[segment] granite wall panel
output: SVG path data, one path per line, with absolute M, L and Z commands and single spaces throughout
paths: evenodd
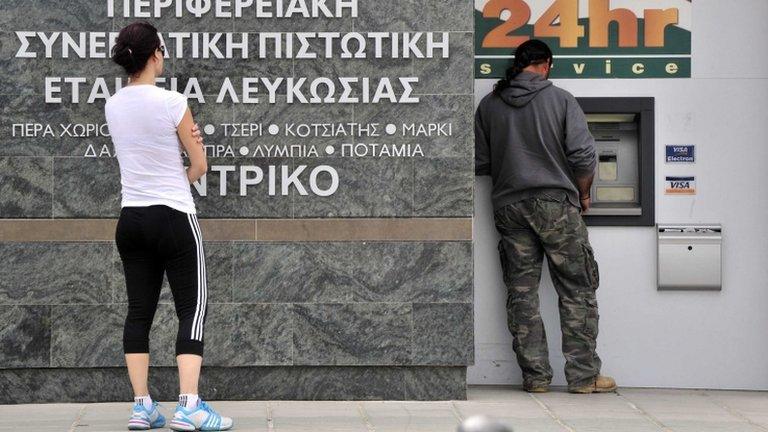
M 473 94 L 474 86 L 473 70 L 474 66 L 474 34 L 470 32 L 450 32 L 449 54 L 446 59 L 439 50 L 440 55 L 430 58 L 415 60 L 413 66 L 414 74 L 420 78 L 418 93 L 423 94 Z
M 33 368 L 50 366 L 51 336 L 51 312 L 49 306 L 17 306 L 1 305 L 0 310 L 0 322 L 4 323 L 0 329 L 0 368 Z
M 169 39 L 163 87 L 183 90 L 190 78 L 198 78 L 207 103 L 190 98 L 190 108 L 206 134 L 210 172 L 193 191 L 200 218 L 319 219 L 416 218 L 465 218 L 472 216 L 473 170 L 473 5 L 470 0 L 392 1 L 359 0 L 358 17 L 311 19 L 258 18 L 251 7 L 241 19 L 169 15 L 152 21 L 160 31 L 248 32 L 250 59 L 189 58 L 191 43 L 178 53 Z M 211 241 L 205 243 L 209 292 L 205 368 L 200 390 L 210 399 L 464 399 L 466 366 L 472 362 L 472 244 L 467 241 L 423 241 L 434 237 L 403 233 L 393 238 L 379 228 L 354 226 L 388 241 L 351 241 L 335 235 L 276 235 L 273 240 Z M 79 219 L 117 218 L 120 210 L 119 169 L 110 137 L 98 134 L 80 138 L 65 132 L 71 124 L 104 124 L 104 100 L 87 101 L 95 77 L 104 78 L 110 92 L 123 73 L 107 58 L 82 58 L 73 52 L 63 59 L 60 40 L 49 59 L 40 38 L 29 39 L 37 58 L 16 57 L 21 43 L 16 31 L 114 32 L 135 19 L 120 17 L 124 0 L 115 0 L 116 18 L 107 17 L 106 1 L 4 0 L 0 6 L 0 140 L 0 218 Z M 0 330 L 0 389 L 0 403 L 128 400 L 131 396 L 122 351 L 122 327 L 128 309 L 122 267 L 115 245 L 99 236 L 97 241 L 0 242 L 0 320 L 9 323 Z M 340 59 L 337 42 L 335 59 L 258 58 L 259 32 L 449 31 L 451 58 Z M 215 100 L 224 77 L 230 77 L 236 91 L 242 92 L 242 78 L 346 77 L 391 78 L 399 91 L 398 76 L 418 76 L 414 91 L 419 104 L 374 103 L 307 104 L 287 103 L 287 84 L 282 83 L 273 102 L 260 84 L 257 104 Z M 150 341 L 152 394 L 172 400 L 176 395 L 175 348 L 177 321 L 171 291 L 164 280 Z M 284 195 L 280 169 L 305 167 L 298 180 L 309 189 L 311 171 L 320 165 L 331 165 L 339 174 L 339 189 L 328 198 L 290 186 Z M 372 136 L 294 136 L 285 125 L 379 123 L 379 133 Z M 420 147 L 424 156 L 348 155 L 341 146 L 355 144 Z M 62 83 L 59 103 L 45 103 L 45 77 L 84 76 L 88 80 L 76 95 Z M 223 125 L 232 123 L 259 124 L 265 129 L 255 136 L 236 136 Z M 19 124 L 50 123 L 55 136 L 21 134 Z M 254 170 L 240 172 L 240 166 L 259 167 L 265 176 L 261 183 L 241 189 L 241 175 L 254 176 Z M 279 153 L 274 149 L 313 144 L 320 156 Z M 269 194 L 269 167 L 277 167 L 276 194 Z M 425 133 L 407 126 L 438 124 L 441 132 Z M 330 177 L 322 173 L 316 180 L 320 190 L 330 186 Z M 399 128 L 392 136 L 383 129 L 390 122 Z M 275 135 L 266 129 L 273 124 L 280 128 Z
M 383 304 L 367 303 L 357 304 L 294 304 L 295 329 L 294 334 L 294 363 L 305 365 L 400 365 L 409 364 L 411 356 L 412 318 L 412 308 L 410 304 L 387 303 Z
M 471 161 L 474 153 L 474 132 L 473 97 L 469 95 L 452 95 L 419 95 L 420 103 L 411 105 L 379 104 L 361 105 L 356 107 L 355 118 L 357 122 L 367 123 L 384 122 L 397 125 L 401 130 L 405 127 L 411 128 L 405 132 L 405 136 L 383 134 L 375 140 L 383 144 L 410 144 L 415 151 L 416 144 L 420 145 L 426 158 L 442 157 L 460 157 Z M 427 126 L 420 128 L 421 124 L 437 124 L 444 125 L 442 130 L 435 131 L 428 136 Z M 418 168 L 426 161 L 415 159 Z M 450 132 L 446 125 L 451 125 Z
M 268 303 L 348 302 L 350 297 L 347 289 L 350 277 L 345 273 L 332 268 L 317 266 L 313 261 L 315 245 L 309 244 L 280 244 L 234 243 L 233 297 L 235 302 L 252 303 Z
M 269 184 L 266 180 L 257 185 L 251 185 L 241 190 L 240 183 L 241 167 L 259 167 L 266 178 L 270 166 L 291 166 L 291 161 L 287 159 L 257 158 L 241 158 L 235 163 L 231 159 L 211 158 L 209 162 L 209 168 L 218 170 L 216 174 L 209 172 L 205 179 L 206 185 L 206 197 L 196 199 L 199 218 L 235 218 L 252 217 L 256 215 L 266 218 L 284 218 L 291 217 L 291 206 L 292 196 L 278 193 L 273 196 L 269 195 Z M 256 174 L 248 171 L 247 178 L 253 178 Z M 199 192 L 193 191 L 193 195 L 197 196 Z M 223 174 L 219 173 L 226 170 L 230 170 Z
M 370 158 L 345 158 L 341 160 L 329 158 L 299 160 L 298 164 L 308 166 L 300 177 L 304 184 L 309 184 L 311 170 L 322 165 L 331 165 L 337 170 L 339 179 L 344 179 L 345 185 L 330 196 L 324 197 L 310 194 L 304 195 L 294 193 L 294 217 L 301 218 L 400 217 L 413 216 L 413 162 L 407 159 L 393 160 L 386 160 Z M 317 176 L 318 187 L 322 190 L 330 190 L 332 179 L 326 174 Z
M 360 11 L 359 16 L 355 21 L 355 28 L 359 31 L 474 31 L 473 10 L 473 2 L 464 0 L 445 0 L 435 1 L 403 0 L 395 2 L 371 1 L 363 1 L 359 3 Z
M 0 268 L 0 304 L 44 305 L 49 304 L 103 304 L 111 302 L 110 272 L 112 264 L 111 258 L 112 246 L 107 243 L 0 243 L 0 260 L 3 264 Z
M 18 49 L 17 34 L 6 30 L 16 26 L 4 22 L 13 15 L 8 15 L 7 8 L 9 3 L 22 4 L 27 2 L 15 1 L 0 2 L 0 25 L 2 30 L 0 34 L 0 68 L 3 72 L 3 78 L 0 82 L 0 95 L 23 95 L 25 100 L 37 100 L 32 95 L 40 92 L 44 85 L 45 77 L 53 74 L 54 66 L 52 62 L 39 58 L 25 58 L 19 59 L 15 58 Z M 10 105 L 3 104 L 3 115 L 10 115 L 19 116 L 16 105 Z M 44 45 L 38 40 L 31 44 L 31 49 L 40 50 Z M 4 139 L 11 136 L 3 134 Z M 4 123 L 3 128 L 9 125 Z M 41 106 L 34 107 L 39 110 Z M 32 117 L 27 119 L 31 121 Z
M 462 365 L 473 364 L 474 357 L 473 322 L 473 309 L 471 303 L 449 304 L 445 303 L 413 304 L 413 364 Z
M 71 0 L 67 2 L 66 7 L 57 7 L 60 3 L 55 0 L 6 0 L 0 3 L 0 26 L 4 29 L 33 29 L 43 31 L 80 31 L 85 28 L 94 31 L 108 31 L 112 29 L 112 19 L 107 16 L 105 4 L 98 2 L 94 2 L 90 0 Z
M 53 169 L 55 181 L 53 187 L 54 191 L 53 210 L 54 217 L 63 218 L 89 217 L 94 218 L 119 216 L 120 206 L 120 178 L 117 160 L 112 158 L 54 158 Z
M 51 307 L 51 367 L 85 367 L 124 366 L 122 344 L 123 326 L 126 312 L 126 308 L 118 305 L 62 305 Z
M 472 277 L 471 244 L 467 242 L 368 242 L 364 243 L 234 243 L 234 298 L 236 302 L 414 302 L 471 302 Z
M 310 367 L 204 367 L 200 382 L 200 394 L 206 395 L 207 400 L 447 400 L 466 399 L 466 367 L 336 367 L 332 366 Z M 98 402 L 124 402 L 132 399 L 128 377 L 123 368 L 90 368 L 84 369 L 60 368 L 56 369 L 0 369 L 0 387 L 9 390 L 0 393 L 0 404 Z M 156 367 L 150 369 L 150 393 L 158 400 L 176 400 L 178 393 L 178 374 L 175 368 Z
M 51 204 L 53 184 L 52 159 L 45 157 L 0 157 L 0 217 L 7 218 L 42 218 L 51 217 Z
M 463 158 L 450 157 L 452 158 L 435 158 L 421 163 L 415 171 L 414 200 L 414 215 L 420 217 L 465 216 L 471 217 L 473 213 L 474 171 L 474 163 Z

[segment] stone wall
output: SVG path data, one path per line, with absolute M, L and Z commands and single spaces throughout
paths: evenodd
M 200 77 L 203 84 L 218 77 L 418 76 L 419 104 L 298 105 L 279 97 L 274 104 L 190 104 L 200 125 L 248 122 L 270 124 L 326 122 L 451 123 L 452 136 L 377 138 L 374 142 L 421 145 L 425 157 L 403 158 L 357 157 L 284 158 L 242 157 L 236 151 L 245 148 L 250 156 L 259 145 L 309 144 L 340 147 L 340 138 L 225 137 L 220 126 L 205 138 L 208 144 L 233 146 L 236 156 L 211 158 L 208 164 L 314 166 L 327 163 L 338 171 L 341 186 L 333 196 L 302 195 L 268 196 L 266 183 L 250 187 L 246 197 L 234 192 L 219 197 L 220 177 L 209 175 L 207 197 L 195 196 L 203 228 L 209 273 L 209 307 L 202 393 L 212 399 L 440 399 L 465 397 L 465 367 L 473 362 L 472 270 L 473 152 L 472 2 L 468 0 L 390 1 L 359 0 L 359 17 L 338 19 L 174 18 L 151 20 L 161 32 L 177 31 L 238 32 L 281 31 L 450 31 L 451 51 L 448 59 L 176 59 L 173 51 L 166 61 L 167 77 Z M 121 352 L 122 324 L 127 308 L 119 258 L 112 242 L 120 189 L 117 161 L 111 157 L 89 157 L 89 149 L 111 148 L 109 137 L 14 136 L 13 123 L 103 123 L 103 102 L 71 104 L 66 88 L 63 103 L 45 103 L 45 76 L 104 77 L 110 82 L 121 73 L 107 59 L 53 58 L 17 58 L 21 43 L 16 31 L 117 31 L 130 19 L 107 17 L 105 1 L 4 0 L 0 5 L 0 176 L 0 322 L 0 403 L 125 400 L 131 396 Z M 161 398 L 176 398 L 173 349 L 177 323 L 167 286 L 155 319 L 151 342 L 153 392 Z M 238 191 L 238 180 L 230 175 L 228 190 Z M 45 53 L 39 38 L 30 47 Z

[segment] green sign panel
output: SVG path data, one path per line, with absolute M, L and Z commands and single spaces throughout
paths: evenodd
M 552 78 L 689 78 L 691 74 L 691 0 L 625 0 L 621 1 L 601 0 L 475 0 L 475 78 L 502 78 L 514 55 L 515 48 L 527 40 L 534 38 L 547 42 L 555 56 Z

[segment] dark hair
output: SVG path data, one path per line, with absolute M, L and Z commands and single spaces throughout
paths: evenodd
M 125 27 L 120 31 L 115 44 L 112 50 L 112 60 L 119 65 L 122 66 L 128 75 L 133 75 L 143 70 L 147 64 L 150 58 L 161 45 L 161 42 L 156 28 L 147 22 L 135 22 Z
M 546 43 L 536 39 L 532 39 L 525 42 L 519 46 L 515 51 L 515 57 L 511 65 L 506 71 L 505 78 L 498 81 L 494 89 L 494 93 L 499 93 L 510 86 L 510 82 L 528 66 L 541 64 L 546 62 L 551 63 L 553 56 L 552 52 Z

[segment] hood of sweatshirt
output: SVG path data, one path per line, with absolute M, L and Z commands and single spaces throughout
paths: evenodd
M 522 107 L 528 104 L 538 95 L 540 91 L 551 86 L 552 82 L 544 78 L 542 75 L 530 72 L 522 72 L 510 82 L 510 86 L 501 92 L 500 96 L 504 102 L 513 107 Z

